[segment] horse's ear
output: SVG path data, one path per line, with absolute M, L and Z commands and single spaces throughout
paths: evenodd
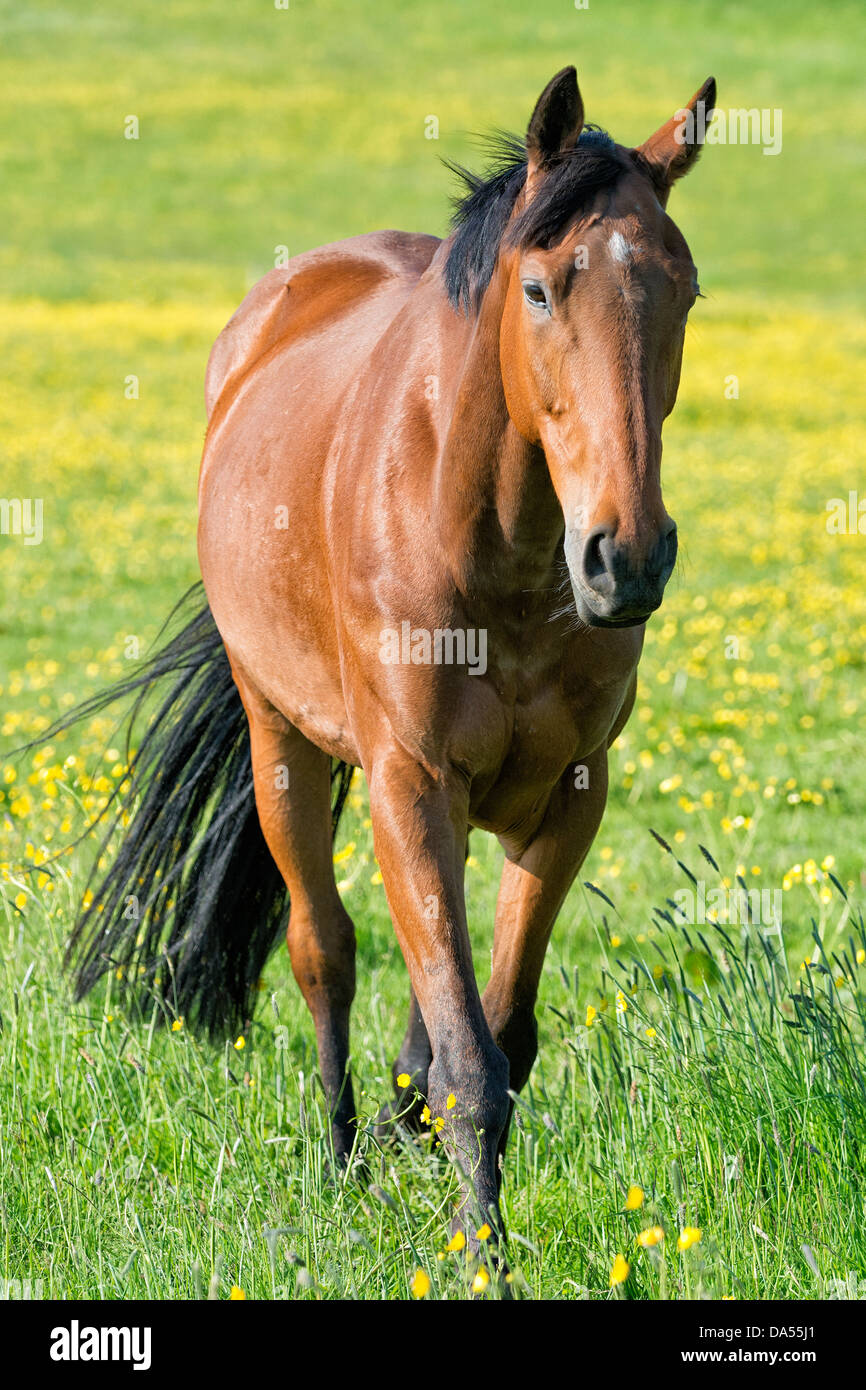
M 716 87 L 715 79 L 711 76 L 692 98 L 686 107 L 680 109 L 643 144 L 632 152 L 638 163 L 650 176 L 664 203 L 673 183 L 688 172 L 698 157 L 705 138 L 705 134 L 715 107 Z
M 569 65 L 551 79 L 539 97 L 528 126 L 526 140 L 530 181 L 538 172 L 542 171 L 561 153 L 576 144 L 584 124 L 584 111 L 575 68 Z

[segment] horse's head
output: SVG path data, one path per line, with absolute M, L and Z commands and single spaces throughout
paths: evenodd
M 575 70 L 569 67 L 552 80 L 539 99 L 528 128 L 525 182 L 503 236 L 500 265 L 507 284 L 499 347 L 507 410 L 521 436 L 543 448 L 565 521 L 565 551 L 578 614 L 592 626 L 628 626 L 642 621 L 659 606 L 677 554 L 677 530 L 663 503 L 660 474 L 662 424 L 676 401 L 687 315 L 699 291 L 696 269 L 684 238 L 664 209 L 670 188 L 694 163 L 715 98 L 715 83 L 709 79 L 689 104 L 637 150 L 617 146 L 602 133 L 585 127 Z

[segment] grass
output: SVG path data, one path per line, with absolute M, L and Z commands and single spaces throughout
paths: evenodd
M 539 1009 L 542 1051 L 510 1142 L 505 1201 L 516 1278 L 537 1298 L 818 1298 L 834 1279 L 866 1276 L 863 1087 L 866 948 L 862 927 L 866 605 L 860 536 L 827 533 L 826 502 L 855 488 L 862 427 L 853 386 L 864 365 L 863 286 L 850 275 L 860 233 L 864 121 L 856 62 L 859 10 L 839 4 L 833 33 L 806 3 L 594 7 L 401 4 L 383 25 L 364 6 L 293 4 L 291 10 L 175 3 L 160 17 L 83 1 L 75 5 L 0 5 L 10 221 L 0 248 L 7 389 L 0 397 L 4 497 L 43 497 L 46 535 L 40 547 L 0 537 L 2 746 L 12 748 L 143 655 L 176 597 L 195 576 L 195 480 L 203 430 L 202 373 L 212 339 L 281 243 L 293 251 L 382 225 L 444 230 L 449 185 L 436 157 L 471 159 L 470 130 L 523 124 L 544 81 L 576 58 L 590 118 L 639 141 L 715 71 L 723 104 L 783 108 L 784 148 L 774 160 L 753 147 L 711 147 L 670 204 L 694 251 L 706 298 L 693 313 L 679 404 L 665 431 L 666 504 L 678 523 L 685 555 L 660 614 L 649 626 L 636 712 L 613 754 L 609 811 L 581 877 L 567 902 L 550 949 Z M 123 776 L 122 745 L 102 719 L 20 763 L 1 763 L 0 1204 L 3 1278 L 40 1280 L 46 1297 L 254 1297 L 405 1298 L 418 1267 L 433 1280 L 429 1297 L 467 1295 L 465 1262 L 444 1250 L 454 1185 L 434 1154 L 412 1146 L 380 1154 L 364 1135 L 375 1183 L 367 1190 L 329 1178 L 311 1026 L 282 952 L 273 958 L 244 1046 L 212 1050 L 159 1018 L 133 1022 L 113 981 L 73 1008 L 60 958 L 89 861 L 86 846 L 48 866 Z M 337 874 L 360 939 L 353 1054 L 365 1117 L 384 1099 L 409 992 L 374 862 L 364 786 L 357 785 L 340 832 Z M 746 923 L 684 924 L 672 904 L 690 879 L 677 861 L 709 888 L 744 883 L 782 895 L 782 937 Z M 501 851 L 476 834 L 466 878 L 479 976 L 485 978 Z M 635 1235 L 659 1224 L 666 1241 L 642 1250 Z M 609 1287 L 617 1253 L 632 1267 L 625 1283 Z M 140 140 L 122 138 L 127 113 L 140 115 Z M 646 1194 L 639 1210 L 623 1212 L 630 1185 Z M 684 1226 L 701 1230 L 699 1243 L 676 1250 Z M 439 141 L 423 138 L 428 114 L 439 115 Z
M 617 945 L 609 908 L 594 914 L 596 1004 L 587 1009 L 583 971 L 558 967 L 546 980 L 541 1062 L 517 1107 L 504 1202 L 517 1284 L 537 1298 L 605 1297 L 618 1253 L 631 1265 L 626 1292 L 636 1298 L 815 1298 L 863 1267 L 866 997 L 862 987 L 866 932 L 859 916 L 830 953 L 815 935 L 816 963 L 792 977 L 778 942 L 756 926 L 687 928 L 665 904 L 654 911 L 652 937 L 630 950 Z M 149 1020 L 129 1022 L 111 977 L 85 1008 L 69 1012 L 59 980 L 62 936 L 55 911 L 7 909 L 2 1168 L 6 1278 L 41 1280 L 44 1297 L 169 1298 L 226 1297 L 234 1286 L 250 1297 L 401 1298 L 418 1268 L 430 1273 L 433 1296 L 466 1297 L 471 1276 L 461 1255 L 445 1252 L 455 1181 L 425 1144 L 381 1148 L 370 1125 L 387 1087 L 385 1059 L 394 1040 L 388 1000 L 395 971 L 388 926 L 379 918 L 364 931 L 355 1054 L 364 1127 L 358 1143 L 370 1166 L 372 1185 L 332 1177 L 323 1102 L 308 1028 L 284 979 L 266 991 L 255 1023 L 215 1055 L 155 1007 Z M 73 910 L 76 891 L 66 871 L 52 871 L 63 922 Z M 665 1240 L 641 1249 L 637 1237 L 659 1226 Z M 676 1249 L 681 1231 L 701 1232 L 691 1248 Z M 642 1188 L 641 1206 L 625 1211 L 628 1189 Z M 35 958 L 21 926 L 26 921 L 41 945 Z M 839 1246 L 843 1211 L 848 1235 Z

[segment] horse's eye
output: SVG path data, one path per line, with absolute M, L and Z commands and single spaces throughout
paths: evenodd
M 538 309 L 545 309 L 550 313 L 550 306 L 546 292 L 543 286 L 537 282 L 524 282 L 523 287 L 524 295 L 527 302 L 531 307 Z

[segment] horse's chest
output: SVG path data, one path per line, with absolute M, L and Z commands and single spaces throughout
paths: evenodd
M 623 689 L 620 685 L 604 688 L 589 686 L 578 692 L 556 685 L 537 690 L 515 705 L 512 732 L 502 773 L 507 774 L 513 769 L 530 781 L 543 781 L 552 776 L 556 781 L 570 759 L 591 753 L 605 738 L 613 724 L 622 699 Z
M 603 684 L 591 680 L 547 679 L 532 682 L 525 673 L 514 683 L 513 698 L 509 706 L 499 763 L 495 776 L 484 786 L 476 806 L 477 823 L 498 832 L 531 823 L 541 815 L 552 790 L 569 766 L 578 763 L 607 741 L 619 715 L 630 680 L 630 671 L 621 678 Z

